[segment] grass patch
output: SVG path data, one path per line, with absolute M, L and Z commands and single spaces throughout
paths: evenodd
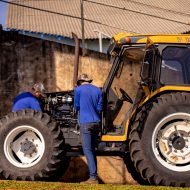
M 29 182 L 9 181 L 1 181 L 0 184 L 0 189 L 10 189 L 31 190 L 50 190 L 57 189 L 64 190 L 62 189 L 69 190 L 93 190 L 177 190 L 175 189 L 182 190 L 189 190 L 189 188 L 182 188 L 168 187 L 158 186 L 160 187 L 155 186 L 151 186 L 131 185 L 115 185 L 109 184 L 89 185 L 81 185 L 77 183 L 69 183 L 49 182 Z

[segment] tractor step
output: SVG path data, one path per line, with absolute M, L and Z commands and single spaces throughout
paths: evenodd
M 121 151 L 121 147 L 104 147 L 104 151 L 115 152 L 120 152 Z

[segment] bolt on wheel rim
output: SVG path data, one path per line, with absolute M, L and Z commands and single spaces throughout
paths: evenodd
M 36 129 L 30 126 L 19 126 L 10 131 L 7 136 L 4 142 L 4 152 L 6 157 L 10 163 L 18 167 L 24 168 L 33 166 L 34 165 L 38 163 L 41 159 L 44 153 L 45 147 L 45 142 L 43 137 L 41 133 Z
M 184 113 L 174 113 L 176 114 L 171 114 L 162 119 L 156 126 L 153 133 L 152 138 L 152 146 L 154 154 L 158 161 L 167 168 L 176 171 L 189 171 L 190 169 L 190 122 L 189 124 L 190 118 L 190 114 Z

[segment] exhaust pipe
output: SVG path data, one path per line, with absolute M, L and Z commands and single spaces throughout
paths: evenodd
M 79 40 L 77 36 L 77 35 L 72 32 L 72 35 L 75 41 L 75 57 L 74 66 L 74 70 L 73 85 L 73 90 L 76 86 L 78 73 L 79 58 Z

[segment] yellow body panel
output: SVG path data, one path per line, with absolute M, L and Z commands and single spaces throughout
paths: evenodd
M 150 95 L 148 96 L 147 97 L 142 103 L 140 103 L 139 107 L 140 107 L 147 102 L 147 101 L 161 92 L 166 91 L 179 91 L 190 92 L 190 86 L 186 87 L 178 86 L 166 86 L 164 87 L 163 87 L 157 90 Z M 129 124 L 129 118 L 128 118 L 125 128 L 125 134 L 122 136 L 113 136 L 103 135 L 101 140 L 104 141 L 123 141 L 127 140 L 127 136 Z M 133 115 L 135 111 L 135 109 L 132 114 Z
M 150 92 L 149 88 L 147 87 L 149 86 L 143 86 L 143 90 L 144 90 L 146 96 L 148 96 L 148 95 Z
M 142 35 L 142 38 L 141 38 L 137 41 L 134 43 L 140 44 L 145 43 L 146 45 L 147 40 L 147 36 L 151 42 L 151 44 L 160 43 L 182 43 L 187 44 L 185 43 L 190 43 L 190 35 L 188 34 L 144 34 L 136 35 L 125 33 L 118 33 L 118 34 L 113 36 L 113 39 L 116 41 L 118 41 L 118 45 L 122 44 L 120 40 L 127 37 L 135 37 L 139 36 L 140 38 Z

